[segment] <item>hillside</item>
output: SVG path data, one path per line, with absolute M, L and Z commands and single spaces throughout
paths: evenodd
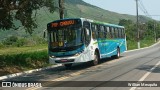
M 137 20 L 136 19 L 136 17 L 131 15 L 121 14 L 115 13 L 117 12 L 113 12 L 106 10 L 102 9 L 98 7 L 91 5 L 87 3 L 82 0 L 65 0 L 65 18 L 69 18 L 80 17 L 92 19 L 106 22 L 110 23 L 114 23 L 116 24 L 118 23 L 120 19 L 129 19 L 133 21 Z M 43 7 L 38 11 L 37 18 L 36 23 L 37 21 L 38 26 L 34 31 L 34 32 L 31 36 L 27 33 L 25 32 L 23 27 L 21 27 L 17 30 L 0 31 L 0 40 L 2 40 L 7 37 L 14 35 L 17 36 L 24 37 L 26 38 L 35 36 L 42 37 L 43 35 L 43 30 L 47 28 L 46 27 L 47 23 L 57 19 L 59 19 L 58 8 L 57 10 L 56 8 L 54 13 L 50 13 L 47 8 Z M 58 7 L 58 0 L 55 0 L 55 7 Z M 149 19 L 145 17 L 143 17 L 141 21 L 145 21 Z M 17 22 L 16 20 L 15 23 Z
M 102 9 L 98 7 L 88 4 L 81 0 L 78 0 L 78 2 L 74 0 L 65 0 L 67 1 L 66 3 L 67 11 L 68 15 L 67 13 L 66 17 L 83 17 L 92 19 L 106 22 L 111 23 L 118 23 L 120 19 L 130 19 L 134 21 L 135 21 L 135 16 L 129 15 L 117 14 L 119 13 L 109 11 L 107 10 Z M 72 3 L 70 2 L 73 1 Z M 71 4 L 74 3 L 76 4 Z

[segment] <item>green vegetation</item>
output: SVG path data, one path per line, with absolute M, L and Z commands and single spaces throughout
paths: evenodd
M 45 67 L 49 65 L 48 61 L 47 46 L 46 41 L 42 38 L 37 37 L 31 38 L 25 39 L 27 38 L 22 38 L 15 36 L 11 36 L 3 40 L 0 44 L 0 76 L 12 73 L 20 72 L 26 70 L 38 68 L 43 67 Z
M 151 21 L 147 21 L 147 22 L 140 24 L 139 25 L 140 40 L 141 44 L 141 48 L 150 46 L 151 45 L 155 43 L 155 39 L 156 38 L 157 40 L 160 35 L 160 24 L 159 22 Z M 133 49 L 137 49 L 137 34 L 136 23 L 134 23 L 134 22 L 130 20 L 122 19 L 121 21 L 120 19 L 119 25 L 121 25 L 125 26 L 126 30 L 127 44 L 129 50 Z M 155 33 L 156 33 L 156 37 L 155 37 Z
M 29 46 L 33 46 L 37 45 L 46 44 L 47 42 L 44 38 L 36 37 L 24 38 L 15 36 L 11 36 L 3 40 L 2 41 L 0 44 L 0 49 L 11 47 L 18 47 Z
M 24 67 L 28 67 L 32 68 L 44 66 L 46 63 L 47 65 L 48 60 L 47 55 L 47 50 L 42 50 L 40 51 L 28 52 L 16 54 L 11 54 L 1 55 L 0 58 L 1 62 L 0 60 L 1 64 L 0 67 L 8 66 L 13 65 Z M 37 66 L 36 64 L 37 62 Z
M 6 55 L 9 54 L 7 55 L 16 54 L 24 53 L 31 52 L 44 50 L 47 50 L 47 45 L 45 44 L 41 45 L 31 46 L 17 47 L 12 47 L 4 48 L 0 49 L 0 55 Z
M 23 53 L 11 54 L 6 54 L 0 55 L 0 76 L 3 75 L 9 74 L 11 73 L 20 72 L 26 70 L 38 68 L 45 67 L 49 65 L 48 62 L 48 55 L 47 50 L 40 50 L 42 51 L 27 52 Z M 17 71 L 14 71 L 15 70 Z

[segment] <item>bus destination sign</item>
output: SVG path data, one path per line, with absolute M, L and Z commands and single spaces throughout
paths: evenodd
M 64 20 L 66 21 L 55 22 L 51 23 L 51 28 L 63 27 L 73 25 L 75 24 L 75 20 Z

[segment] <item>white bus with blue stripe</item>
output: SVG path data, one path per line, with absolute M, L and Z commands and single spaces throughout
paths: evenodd
M 91 62 L 92 65 L 97 65 L 102 58 L 111 57 L 119 58 L 120 57 L 120 53 L 122 53 L 127 50 L 126 49 L 126 40 L 124 27 L 122 26 L 111 24 L 106 23 L 92 20 L 83 18 L 72 18 L 68 19 L 63 19 L 54 21 L 50 23 L 49 22 L 47 26 L 48 36 L 48 42 L 49 62 L 52 64 L 63 64 L 67 67 L 72 67 L 70 66 L 74 63 L 87 62 Z

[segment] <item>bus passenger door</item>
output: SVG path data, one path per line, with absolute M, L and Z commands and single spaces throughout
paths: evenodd
M 81 38 L 84 38 L 83 41 L 87 47 L 90 43 L 91 39 L 90 23 L 86 21 L 84 21 L 83 24 L 83 36 L 85 36 Z

